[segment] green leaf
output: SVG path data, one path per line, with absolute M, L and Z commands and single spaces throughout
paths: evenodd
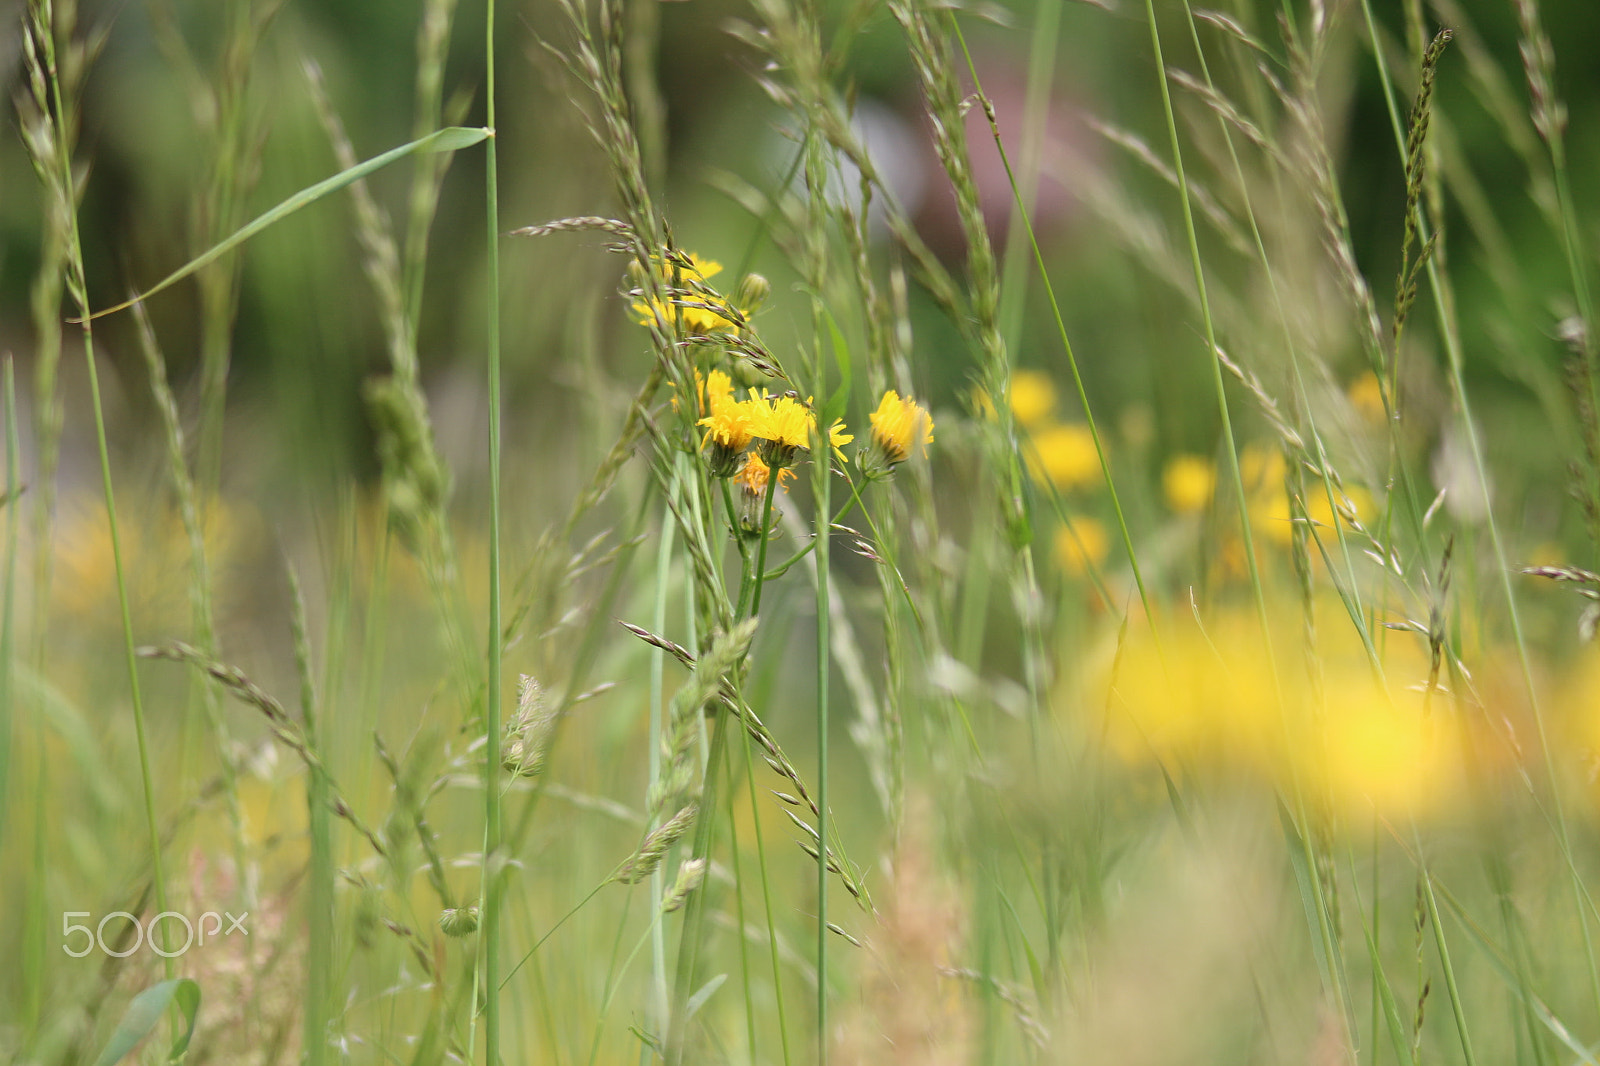
M 185 1031 L 174 1041 L 167 1061 L 176 1061 L 186 1050 L 192 1036 L 201 996 L 199 985 L 193 979 L 181 978 L 161 982 L 134 997 L 106 1047 L 95 1061 L 95 1066 L 115 1066 L 151 1033 L 169 1007 L 175 1004 L 186 1022 Z
M 158 293 L 221 257 L 264 229 L 322 198 L 411 154 L 453 151 L 479 143 L 493 134 L 488 128 L 447 127 L 353 166 L 323 181 L 301 190 L 242 227 L 144 292 L 124 302 L 97 312 L 88 317 L 93 320 L 124 310 Z

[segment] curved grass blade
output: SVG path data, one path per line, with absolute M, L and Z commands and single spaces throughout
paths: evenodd
M 424 137 L 400 146 L 360 163 L 296 193 L 245 225 L 219 243 L 175 271 L 149 289 L 128 300 L 90 315 L 87 320 L 98 319 L 126 309 L 162 291 L 197 271 L 242 244 L 254 235 L 312 203 L 411 154 L 454 151 L 480 143 L 493 134 L 490 128 L 446 127 Z M 86 319 L 71 319 L 76 325 Z
M 95 1061 L 95 1066 L 115 1066 L 152 1032 L 169 1006 L 176 1005 L 185 1023 L 185 1029 L 174 1041 L 166 1061 L 177 1061 L 185 1052 L 192 1036 L 201 995 L 199 986 L 193 979 L 180 978 L 160 982 L 134 997 L 104 1050 Z

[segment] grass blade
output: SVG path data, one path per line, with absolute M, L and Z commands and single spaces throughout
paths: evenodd
M 72 321 L 79 324 L 119 312 L 166 289 L 218 259 L 265 229 L 319 200 L 413 153 L 453 151 L 472 146 L 492 136 L 490 128 L 447 127 L 425 137 L 404 144 L 349 168 L 323 181 L 301 190 L 259 216 L 199 256 L 193 259 L 142 293 L 124 302 Z

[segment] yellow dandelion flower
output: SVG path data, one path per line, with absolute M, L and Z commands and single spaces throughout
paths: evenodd
M 729 374 L 719 369 L 713 369 L 704 375 L 699 369 L 695 369 L 694 376 L 698 415 L 703 416 L 714 412 L 720 405 L 733 402 L 733 384 Z M 678 409 L 678 401 L 675 395 L 670 398 L 671 405 L 674 410 Z M 669 387 L 676 390 L 676 382 L 669 382 Z
M 776 399 L 761 395 L 746 402 L 750 403 L 752 435 L 761 440 L 762 457 L 767 464 L 783 467 L 791 465 L 798 450 L 809 448 L 811 427 L 814 423 L 814 414 L 807 406 L 792 396 L 783 396 Z
M 872 440 L 887 468 L 907 459 L 912 444 L 920 444 L 923 454 L 927 455 L 927 446 L 933 442 L 933 422 L 927 411 L 911 397 L 901 398 L 895 390 L 889 390 L 883 396 L 877 409 L 869 415 L 872 428 Z
M 1070 527 L 1064 524 L 1057 529 L 1054 543 L 1056 559 L 1064 572 L 1073 577 L 1084 577 L 1092 567 L 1098 567 L 1106 558 L 1109 546 L 1109 536 L 1103 524 L 1091 517 L 1075 517 Z
M 1048 374 L 1036 370 L 1019 370 L 1012 374 L 1010 385 L 1010 405 L 1017 422 L 1030 429 L 1041 425 L 1048 421 L 1054 410 L 1057 400 L 1055 385 Z
M 1162 478 L 1164 494 L 1169 507 L 1177 514 L 1190 514 L 1204 510 L 1212 501 L 1215 491 L 1217 474 L 1215 463 L 1198 455 L 1180 454 L 1169 460 L 1164 469 Z
M 1100 472 L 1100 464 L 1093 437 L 1085 424 L 1077 423 L 1048 426 L 1031 436 L 1032 450 L 1028 464 L 1033 477 L 1041 483 L 1047 480 L 1063 490 L 1090 484 L 1096 481 Z
M 709 446 L 708 465 L 714 477 L 728 477 L 738 469 L 739 459 L 753 437 L 752 413 L 754 401 L 733 402 L 730 392 L 726 398 L 712 398 L 712 414 L 699 420 L 696 424 L 706 428 L 701 443 L 702 450 Z

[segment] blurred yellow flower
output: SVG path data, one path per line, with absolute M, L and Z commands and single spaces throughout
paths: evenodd
M 1030 471 L 1038 482 L 1050 481 L 1062 491 L 1096 482 L 1100 472 L 1100 465 L 1093 438 L 1086 425 L 1079 423 L 1053 425 L 1035 432 L 1031 437 L 1032 448 L 1028 463 Z
M 1163 489 L 1168 506 L 1180 515 L 1203 511 L 1210 503 L 1216 491 L 1216 464 L 1198 455 L 1180 454 L 1169 460 L 1163 472 Z
M 1322 765 L 1311 770 L 1333 797 L 1353 807 L 1368 801 L 1380 811 L 1417 811 L 1440 802 L 1453 787 L 1450 771 L 1456 753 L 1451 742 L 1447 698 L 1435 695 L 1432 714 L 1423 715 L 1423 693 L 1393 686 L 1387 695 L 1367 670 L 1358 675 L 1346 671 L 1346 676 L 1328 676 L 1327 706 L 1321 722 Z
M 1239 451 L 1239 465 L 1241 478 L 1247 495 L 1254 495 L 1269 490 L 1281 488 L 1287 472 L 1286 461 L 1280 448 L 1252 442 Z
M 1105 527 L 1092 517 L 1074 517 L 1070 527 L 1064 524 L 1056 530 L 1054 546 L 1057 562 L 1065 573 L 1073 577 L 1084 577 L 1092 567 L 1098 567 L 1106 557 L 1109 545 L 1109 538 Z
M 1383 386 L 1374 372 L 1367 369 L 1349 384 L 1346 394 L 1349 401 L 1355 409 L 1364 419 L 1381 424 L 1386 418 L 1383 393 Z
M 715 412 L 720 404 L 734 403 L 732 378 L 725 372 L 719 369 L 712 369 L 707 374 L 696 368 L 694 372 L 694 390 L 697 402 L 696 413 L 701 417 Z M 678 399 L 675 394 L 669 398 L 673 410 L 678 410 Z M 676 392 L 676 382 L 669 381 L 668 386 Z
M 1342 523 L 1349 529 L 1348 515 L 1352 515 L 1364 525 L 1375 514 L 1375 505 L 1370 495 L 1361 486 L 1349 486 L 1342 493 L 1337 487 L 1331 490 Z M 1317 528 L 1318 536 L 1333 532 L 1335 512 L 1330 509 L 1327 492 L 1321 481 L 1308 481 L 1305 488 L 1308 497 L 1305 502 L 1307 516 Z
M 1017 370 L 1012 375 L 1010 383 L 1010 406 L 1017 421 L 1026 428 L 1032 429 L 1048 421 L 1054 410 L 1057 400 L 1054 383 L 1048 374 L 1035 370 Z
M 1299 671 L 1285 668 L 1275 682 L 1259 624 L 1245 611 L 1224 611 L 1206 619 L 1204 628 L 1181 621 L 1164 629 L 1165 657 L 1146 633 L 1129 637 L 1113 678 L 1113 711 L 1104 734 L 1113 752 L 1133 764 L 1157 759 L 1172 772 L 1208 767 L 1227 773 L 1245 769 L 1282 785 L 1295 778 L 1343 808 L 1387 814 L 1419 814 L 1446 807 L 1463 783 L 1462 730 L 1445 695 L 1436 693 L 1427 708 L 1420 684 L 1426 679 L 1426 655 L 1414 639 L 1387 642 L 1383 662 L 1388 687 L 1375 676 L 1351 626 L 1328 626 L 1317 650 L 1324 683 L 1314 691 Z M 1285 609 L 1273 634 L 1294 632 L 1298 613 Z M 1293 657 L 1287 647 L 1278 648 L 1280 665 Z M 1328 614 L 1341 610 L 1337 603 L 1328 603 Z

